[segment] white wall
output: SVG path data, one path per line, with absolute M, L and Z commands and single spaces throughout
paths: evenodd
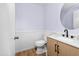
M 16 32 L 22 32 L 35 31 L 39 31 L 44 29 L 44 25 L 43 27 L 44 24 L 43 17 L 44 19 L 43 15 L 44 17 L 43 8 L 40 4 L 31 4 L 25 3 L 27 4 L 22 3 L 24 4 L 16 4 Z
M 18 3 L 15 5 L 16 9 L 15 7 L 16 15 L 16 36 L 19 36 L 19 40 L 16 40 L 16 51 L 18 51 L 32 48 L 36 45 L 34 45 L 35 40 L 43 39 L 44 25 L 44 12 L 43 14 L 44 10 L 43 5 L 39 4 L 25 3 L 27 4 L 22 3 L 24 4 L 18 4 Z
M 62 31 L 64 27 L 62 25 L 60 21 L 60 13 L 62 5 L 63 4 L 57 3 L 52 3 L 54 4 L 51 3 L 49 4 L 47 4 L 46 9 L 46 31 L 51 31 L 55 32 L 58 31 Z

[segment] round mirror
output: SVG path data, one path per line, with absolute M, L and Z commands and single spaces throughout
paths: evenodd
M 79 28 L 79 4 L 77 3 L 65 3 L 62 8 L 61 11 L 60 16 L 61 22 L 64 27 L 68 29 L 74 29 Z

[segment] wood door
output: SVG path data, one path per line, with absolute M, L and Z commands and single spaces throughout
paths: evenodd
M 55 45 L 57 44 L 57 41 L 53 39 L 49 38 L 48 37 L 47 49 L 47 55 L 50 56 L 57 56 L 57 52 L 54 50 L 56 50 L 55 46 L 56 47 Z
M 64 43 L 58 42 L 59 48 L 59 54 L 57 55 L 62 56 L 79 56 L 79 49 L 72 46 L 68 45 Z

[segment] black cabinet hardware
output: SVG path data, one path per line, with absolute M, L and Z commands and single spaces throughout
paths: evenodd
M 57 44 L 55 44 L 55 52 L 57 52 Z
M 59 55 L 59 45 L 57 45 L 57 52 Z

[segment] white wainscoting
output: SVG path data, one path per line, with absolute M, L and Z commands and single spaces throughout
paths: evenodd
M 16 36 L 20 37 L 19 38 L 19 39 L 15 41 L 15 47 L 16 47 L 15 51 L 18 52 L 18 51 L 30 49 L 35 47 L 35 41 L 38 40 L 43 39 L 43 31 L 38 31 L 40 32 L 16 32 Z

